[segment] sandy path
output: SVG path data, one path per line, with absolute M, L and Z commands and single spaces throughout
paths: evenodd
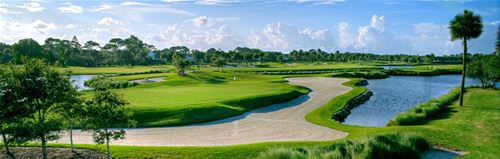
M 307 141 L 330 140 L 338 139 L 346 136 L 346 133 L 320 126 L 307 122 L 304 118 L 305 114 L 322 105 L 333 97 L 343 94 L 352 88 L 340 85 L 347 80 L 342 79 L 319 77 L 306 77 L 302 78 L 294 78 L 286 79 L 292 84 L 298 84 L 309 88 L 314 91 L 291 101 L 253 110 L 242 115 L 221 120 L 200 124 L 185 126 L 154 128 L 140 128 L 128 129 L 126 139 L 112 142 L 115 145 L 143 145 L 166 146 L 205 146 L 228 145 L 243 144 L 274 141 Z M 88 133 L 77 131 L 74 134 L 74 142 L 80 144 L 85 143 L 89 144 L 92 143 L 91 137 Z M 69 143 L 69 138 L 65 136 L 56 142 Z

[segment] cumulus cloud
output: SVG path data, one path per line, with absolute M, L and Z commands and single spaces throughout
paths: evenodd
M 22 38 L 33 38 L 39 40 L 43 39 L 49 35 L 50 35 L 49 32 L 56 30 L 60 27 L 51 22 L 45 22 L 41 20 L 36 20 L 30 23 L 25 23 L 17 21 L 1 21 L 0 24 L 0 30 L 2 30 L 2 36 L 0 36 L 0 41 L 5 42 L 14 42 Z
M 119 21 L 114 19 L 110 17 L 106 17 L 104 18 L 103 18 L 96 23 L 99 25 L 107 25 L 105 26 L 115 25 L 119 24 Z
M 195 26 L 200 27 L 204 26 L 208 24 L 208 18 L 205 16 L 202 16 L 192 19 L 192 24 Z
M 232 32 L 224 25 L 208 28 L 203 28 L 193 27 L 188 25 L 182 24 L 175 24 L 169 26 L 158 34 L 154 35 L 149 38 L 154 43 L 156 43 L 156 46 L 166 47 L 182 45 L 195 49 L 205 50 L 209 48 L 234 49 L 233 48 L 243 43 L 239 37 Z
M 289 2 L 302 3 L 311 3 L 315 5 L 330 5 L 345 1 L 346 0 L 288 0 Z
M 357 32 L 351 32 L 348 22 L 340 22 L 337 27 L 337 40 L 335 44 L 336 48 L 342 51 L 371 52 L 374 53 L 403 53 L 411 50 L 411 46 L 406 42 L 402 41 L 400 37 L 395 37 L 391 32 L 386 32 L 384 24 L 385 20 L 384 16 L 373 15 L 370 21 L 370 25 L 358 27 Z
M 148 13 L 166 13 L 175 15 L 194 16 L 194 13 L 189 12 L 184 10 L 173 8 L 168 5 L 155 4 L 155 5 L 147 3 L 141 2 L 133 2 L 127 1 L 120 4 L 102 4 L 88 11 L 94 12 L 98 12 L 115 15 L 116 16 L 121 16 L 131 20 L 138 21 L 142 20 L 141 14 Z
M 71 4 L 68 4 L 68 6 L 61 7 L 57 8 L 58 11 L 64 13 L 81 13 L 83 12 L 83 8 L 80 6 L 75 5 Z
M 241 2 L 241 0 L 199 0 L 195 1 L 195 4 L 199 5 L 203 5 L 218 6 L 229 5 L 229 4 Z
M 21 6 L 16 6 L 19 8 L 25 9 L 30 12 L 39 12 L 44 10 L 47 8 L 42 7 L 39 3 L 35 2 L 27 2 L 29 3 L 25 3 Z
M 211 26 L 217 23 L 223 23 L 227 21 L 235 20 L 239 20 L 239 18 L 209 18 L 205 16 L 202 16 L 198 17 L 188 20 L 193 26 L 200 27 Z
M 299 29 L 295 26 L 291 25 L 287 25 L 280 23 L 273 24 L 268 24 L 260 31 L 252 31 L 250 35 L 247 40 L 248 46 L 253 47 L 259 48 L 267 50 L 282 51 L 288 52 L 292 50 L 305 49 L 320 49 L 324 50 L 331 51 L 334 43 L 334 40 L 332 35 L 328 29 L 319 29 L 315 30 L 310 28 L 303 29 Z

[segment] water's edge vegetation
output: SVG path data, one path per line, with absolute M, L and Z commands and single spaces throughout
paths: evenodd
M 445 111 L 447 106 L 453 102 L 457 100 L 460 94 L 460 87 L 456 87 L 451 89 L 448 93 L 436 98 L 431 99 L 418 105 L 407 111 L 398 114 L 386 124 L 389 126 L 404 125 L 414 125 L 419 124 L 431 119 L 435 118 L 440 115 L 444 111 Z

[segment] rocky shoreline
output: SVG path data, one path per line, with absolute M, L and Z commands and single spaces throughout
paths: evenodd
M 346 104 L 342 109 L 338 111 L 333 113 L 331 118 L 336 121 L 341 122 L 343 122 L 351 112 L 350 110 L 362 104 L 368 100 L 373 94 L 373 92 L 368 89 L 366 89 L 363 93 L 349 100 Z M 367 80 L 363 79 L 356 83 L 355 86 L 364 86 L 368 85 L 368 84 Z

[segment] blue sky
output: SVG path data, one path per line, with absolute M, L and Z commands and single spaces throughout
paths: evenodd
M 396 53 L 411 54 L 453 54 L 461 52 L 460 41 L 451 42 L 447 25 L 454 16 L 465 9 L 469 9 L 482 16 L 484 27 L 481 37 L 470 42 L 470 52 L 492 53 L 497 29 L 500 24 L 500 1 L 457 0 L 439 1 L 435 0 L 401 1 L 297 0 L 194 0 L 130 1 L 52 1 L 48 0 L 18 1 L 2 0 L 0 4 L 0 41 L 11 44 L 22 38 L 33 38 L 40 42 L 49 37 L 69 39 L 75 34 L 83 44 L 86 40 L 93 40 L 103 45 L 112 38 L 118 37 L 123 38 L 134 35 L 159 48 L 182 45 L 195 49 L 205 50 L 209 48 L 232 49 L 238 46 L 251 47 L 267 50 L 287 52 L 294 49 L 320 49 L 330 51 L 368 52 L 382 54 Z

